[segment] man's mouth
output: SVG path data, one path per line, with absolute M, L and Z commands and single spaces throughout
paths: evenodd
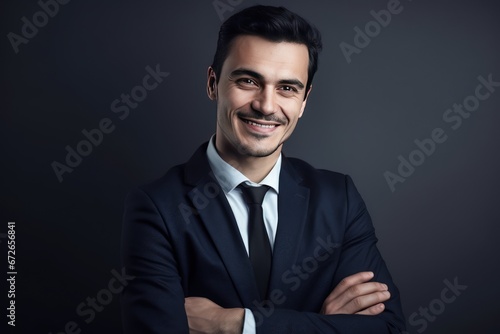
M 275 124 L 263 124 L 252 121 L 247 120 L 243 119 L 244 122 L 251 125 L 269 129 L 274 128 L 278 125 Z
M 240 117 L 241 120 L 245 123 L 251 126 L 256 127 L 263 129 L 270 130 L 274 129 L 280 125 L 279 123 L 275 122 L 263 121 L 257 120 L 253 120 Z

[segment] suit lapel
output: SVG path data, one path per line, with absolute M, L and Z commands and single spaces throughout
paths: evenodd
M 205 189 L 209 188 L 212 195 L 216 188 L 218 195 L 212 198 L 208 197 L 208 201 L 198 209 L 201 220 L 208 232 L 223 262 L 243 305 L 247 307 L 254 306 L 254 302 L 260 300 L 251 265 L 242 240 L 232 211 L 223 191 L 212 173 L 206 154 L 207 145 L 205 142 L 195 153 L 186 165 L 185 174 L 185 182 L 195 187 L 188 193 L 193 204 L 197 202 L 197 196 L 205 193 Z M 309 197 L 309 188 L 300 185 L 301 178 L 296 173 L 287 158 L 283 157 L 280 175 L 280 190 L 278 198 L 278 225 L 273 252 L 273 261 L 268 292 L 282 287 L 282 275 L 295 264 L 298 254 L 298 245 L 300 245 L 307 216 Z
M 206 156 L 206 152 L 207 144 L 203 144 L 189 161 L 186 166 L 185 179 L 188 184 L 194 185 L 193 189 L 188 195 L 193 203 L 198 203 L 200 194 L 204 194 L 206 189 L 210 189 L 210 194 L 218 193 L 215 197 L 205 196 L 209 200 L 203 203 L 206 205 L 198 205 L 198 212 L 202 222 L 207 230 L 223 262 L 243 305 L 247 307 L 251 306 L 255 300 L 259 300 L 259 295 L 256 284 L 254 281 L 252 268 L 242 240 L 232 211 L 225 195 L 212 172 Z
M 283 284 L 281 276 L 295 264 L 298 255 L 298 251 L 307 216 L 309 197 L 309 188 L 300 185 L 301 178 L 298 176 L 288 160 L 284 156 L 280 176 L 280 187 L 278 199 L 278 225 L 273 252 L 273 262 L 269 288 L 269 292 L 276 288 L 280 288 Z

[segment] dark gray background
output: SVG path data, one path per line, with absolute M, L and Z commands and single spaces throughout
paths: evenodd
M 113 269 L 120 270 L 119 253 L 123 199 L 130 188 L 161 176 L 171 166 L 185 161 L 215 130 L 215 106 L 205 95 L 205 74 L 215 49 L 220 19 L 211 1 L 73 1 L 61 6 L 57 15 L 15 54 L 6 36 L 10 31 L 20 35 L 23 15 L 30 19 L 41 7 L 34 1 L 4 1 L 0 4 L 2 109 L 0 128 L 2 153 L 0 189 L 0 233 L 6 233 L 8 220 L 17 222 L 17 333 L 60 333 L 68 321 L 75 321 L 84 333 L 121 333 L 118 296 L 88 325 L 75 311 L 77 305 L 107 286 Z M 285 5 L 313 22 L 323 32 L 324 50 L 310 100 L 298 128 L 285 147 L 286 154 L 302 158 L 315 166 L 350 174 L 364 198 L 376 226 L 380 248 L 401 291 L 406 318 L 440 297 L 447 278 L 468 288 L 426 327 L 425 333 L 499 333 L 497 300 L 499 295 L 498 241 L 499 231 L 498 217 L 500 88 L 454 131 L 442 119 L 444 111 L 473 93 L 481 75 L 500 82 L 499 5 L 494 1 L 402 1 L 403 10 L 348 64 L 339 47 L 340 42 L 353 43 L 355 25 L 362 28 L 372 17 L 369 11 L 386 9 L 388 0 L 378 1 L 259 1 L 263 4 Z M 61 184 L 50 167 L 53 161 L 64 162 L 66 145 L 74 146 L 84 138 L 80 131 L 93 129 L 107 116 L 116 127 Z M 440 127 L 449 137 L 404 183 L 398 183 L 392 193 L 383 176 L 384 171 L 396 172 L 399 154 L 407 157 L 416 147 L 413 140 L 429 138 L 432 130 Z M 111 102 L 142 82 L 146 67 L 157 65 L 170 74 L 123 122 L 110 109 Z M 232 0 L 235 11 L 258 2 Z M 1 295 L 5 295 L 5 266 L 2 262 Z M 409 324 L 408 331 L 415 334 L 423 327 Z M 6 255 L 6 240 L 4 235 L 0 248 Z M 2 305 L 2 327 L 6 321 Z

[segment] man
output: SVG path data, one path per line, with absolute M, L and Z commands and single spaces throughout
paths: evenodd
M 299 16 L 283 8 L 254 6 L 234 15 L 222 25 L 213 64 L 208 69 L 207 94 L 217 104 L 217 125 L 215 135 L 196 152 L 187 163 L 170 169 L 164 177 L 131 193 L 127 199 L 123 235 L 123 263 L 130 275 L 136 276 L 123 291 L 123 320 L 126 333 L 399 333 L 405 328 L 398 292 L 376 246 L 374 229 L 364 203 L 348 176 L 314 168 L 301 160 L 288 158 L 281 153 L 283 144 L 290 136 L 303 113 L 311 90 L 321 44 L 320 33 Z

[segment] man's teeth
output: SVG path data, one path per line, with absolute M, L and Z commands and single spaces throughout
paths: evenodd
M 273 128 L 277 125 L 266 125 L 257 123 L 250 121 L 246 121 L 248 124 L 261 127 L 264 128 Z

